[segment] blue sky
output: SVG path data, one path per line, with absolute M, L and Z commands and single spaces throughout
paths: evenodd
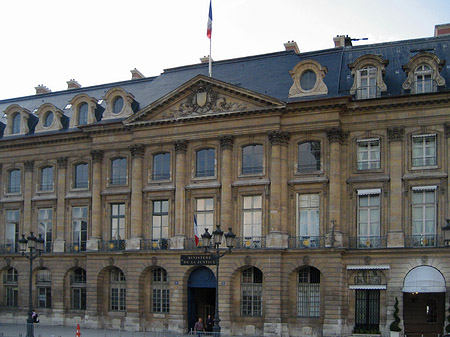
M 84 0 L 72 1 L 50 0 L 0 1 L 0 36 L 2 49 L 0 56 L 0 99 L 31 95 L 35 93 L 34 87 L 41 83 L 54 91 L 65 90 L 69 79 L 75 79 L 83 86 L 87 86 L 130 79 L 130 70 L 136 68 L 146 76 L 155 76 L 167 68 L 197 63 L 201 57 L 209 54 L 209 41 L 206 36 L 206 29 L 209 0 Z M 435 24 L 450 23 L 450 0 L 379 0 L 375 1 L 357 0 L 316 0 L 312 1 L 296 0 L 213 0 L 213 20 L 212 55 L 214 60 L 219 60 L 284 50 L 283 44 L 289 40 L 295 40 L 302 52 L 333 47 L 333 37 L 337 35 L 348 35 L 353 38 L 370 38 L 354 44 L 374 43 L 433 36 Z

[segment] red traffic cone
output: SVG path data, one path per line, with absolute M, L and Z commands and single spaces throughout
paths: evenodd
M 75 337 L 76 336 L 77 337 L 81 337 L 80 326 L 81 325 L 77 324 L 77 329 Z

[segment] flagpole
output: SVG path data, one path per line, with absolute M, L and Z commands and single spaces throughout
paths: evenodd
M 211 53 L 212 37 L 210 40 L 210 45 L 209 60 L 209 77 L 212 77 L 212 58 Z
M 212 57 L 211 53 L 212 47 L 212 0 L 210 0 L 209 11 L 208 17 L 207 32 L 207 37 L 209 38 L 210 42 L 209 61 L 209 77 L 212 77 Z

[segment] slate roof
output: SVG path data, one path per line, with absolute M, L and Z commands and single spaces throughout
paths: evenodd
M 350 95 L 349 91 L 353 83 L 353 79 L 348 65 L 352 63 L 359 57 L 366 54 L 372 54 L 381 55 L 384 60 L 389 60 L 384 79 L 388 89 L 387 96 L 403 95 L 402 83 L 406 80 L 406 74 L 402 68 L 415 54 L 425 51 L 433 53 L 442 60 L 447 60 L 440 75 L 446 80 L 446 92 L 450 86 L 450 35 L 393 42 L 328 49 L 297 54 L 293 51 L 285 51 L 213 62 L 213 77 L 219 80 L 278 99 L 285 102 L 308 100 L 315 100 Z M 83 93 L 100 100 L 108 90 L 114 87 L 120 87 L 134 95 L 136 101 L 141 109 L 174 90 L 199 74 L 208 75 L 208 63 L 177 67 L 165 70 L 160 76 L 125 81 L 43 94 L 2 100 L 0 102 L 0 113 L 12 104 L 18 104 L 32 112 L 43 104 L 50 103 L 63 111 L 69 119 L 73 111 L 63 109 L 74 96 Z M 323 80 L 328 88 L 328 95 L 306 97 L 289 99 L 289 90 L 293 83 L 289 73 L 300 61 L 312 59 L 329 69 Z M 0 121 L 6 123 L 5 118 L 1 117 Z M 58 132 L 66 132 L 70 130 L 66 129 Z M 103 101 L 102 108 L 107 107 Z M 0 133 L 4 125 L 0 125 Z

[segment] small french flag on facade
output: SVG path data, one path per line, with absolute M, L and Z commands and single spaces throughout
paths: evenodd
M 200 237 L 198 230 L 197 219 L 196 220 L 196 216 L 194 213 L 194 233 L 195 241 L 195 245 L 198 246 Z
M 207 25 L 207 36 L 210 40 L 211 39 L 212 29 L 212 7 L 211 0 L 210 0 L 209 13 Z

